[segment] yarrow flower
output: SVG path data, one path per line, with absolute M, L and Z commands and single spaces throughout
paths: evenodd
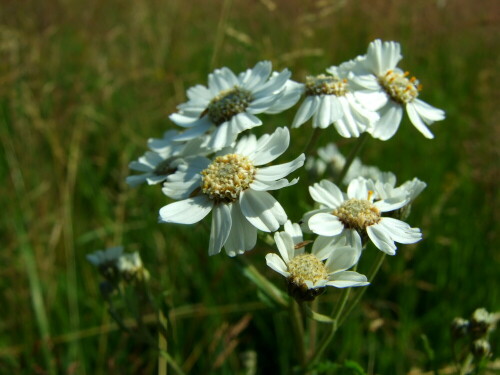
M 204 145 L 205 140 L 202 138 L 194 139 L 188 142 L 177 142 L 173 139 L 180 134 L 176 130 L 171 130 L 164 133 L 163 139 L 158 139 L 152 138 L 148 140 L 148 145 L 151 151 L 148 151 L 136 161 L 132 161 L 129 165 L 129 169 L 144 173 L 141 174 L 128 176 L 126 179 L 127 184 L 134 187 L 146 182 L 150 185 L 157 184 L 165 181 L 167 176 L 175 172 L 179 164 L 184 163 L 184 158 L 199 155 L 203 155 L 209 152 Z
M 179 112 L 171 115 L 170 119 L 178 125 L 189 129 L 175 140 L 186 140 L 195 138 L 210 131 L 208 146 L 216 150 L 229 146 L 235 141 L 238 134 L 245 130 L 261 125 L 262 121 L 254 115 L 261 113 L 276 113 L 292 107 L 299 99 L 300 93 L 294 88 L 296 84 L 289 80 L 291 73 L 286 69 L 279 73 L 271 75 L 272 71 L 271 61 L 264 61 L 256 64 L 254 68 L 241 73 L 237 76 L 229 69 L 225 67 L 214 71 L 208 78 L 208 87 L 197 85 L 188 89 L 187 94 L 189 101 L 178 106 Z
M 353 137 L 357 137 L 374 123 L 379 117 L 376 112 L 364 108 L 356 99 L 353 94 L 346 74 L 344 77 L 334 66 L 327 70 L 331 74 L 323 74 L 316 76 L 308 76 L 305 83 L 302 87 L 305 97 L 293 120 L 292 127 L 299 127 L 313 116 L 312 124 L 314 128 L 325 128 L 333 124 L 340 135 L 347 138 Z
M 306 160 L 305 168 L 316 176 L 321 176 L 328 170 L 329 174 L 335 178 L 340 174 L 345 164 L 346 159 L 334 143 L 329 143 L 324 147 L 318 148 L 317 152 L 318 158 L 310 157 Z M 343 184 L 347 184 L 354 179 L 360 176 L 374 180 L 378 179 L 383 173 L 379 168 L 372 166 L 364 165 L 359 158 L 355 158 L 349 168 L 342 182 Z
M 401 190 L 396 190 L 397 195 L 393 195 L 378 199 L 375 194 L 375 185 L 373 181 L 360 177 L 350 181 L 346 196 L 337 186 L 328 180 L 324 180 L 309 187 L 312 198 L 321 205 L 320 209 L 307 213 L 304 219 L 311 231 L 322 236 L 340 236 L 345 237 L 346 241 L 351 244 L 359 239 L 361 235 L 367 235 L 377 248 L 390 255 L 394 255 L 397 249 L 395 242 L 406 244 L 415 243 L 421 239 L 420 229 L 411 227 L 403 221 L 389 217 L 382 217 L 383 213 L 396 210 L 406 205 L 409 201 L 408 194 Z
M 358 262 L 361 252 L 361 243 L 357 242 L 354 247 L 348 246 L 336 246 L 322 242 L 320 246 L 313 246 L 311 254 L 304 251 L 305 244 L 302 240 L 302 234 L 298 225 L 287 222 L 285 226 L 285 231 L 277 232 L 274 237 L 279 252 L 281 257 L 276 254 L 272 253 L 266 255 L 266 263 L 272 269 L 287 278 L 288 292 L 295 298 L 303 301 L 312 300 L 324 291 L 325 287 L 330 286 L 340 288 L 369 285 L 365 276 L 354 271 L 346 271 Z
M 204 157 L 198 157 L 179 167 L 176 173 L 168 177 L 163 189 L 164 193 L 171 198 L 181 200 L 164 206 L 160 211 L 160 221 L 168 223 L 193 224 L 200 221 L 212 211 L 212 223 L 209 246 L 209 255 L 218 254 L 223 246 L 229 256 L 233 256 L 254 248 L 258 229 L 267 232 L 275 231 L 288 220 L 285 211 L 275 198 L 267 192 L 295 184 L 299 179 L 288 181 L 284 177 L 302 166 L 306 157 L 302 154 L 291 162 L 273 166 L 263 167 L 277 158 L 285 152 L 289 144 L 289 132 L 287 128 L 277 128 L 272 135 L 265 134 L 257 140 L 253 135 L 241 138 L 234 147 L 226 148 L 218 155 L 211 160 Z
M 373 128 L 369 132 L 376 138 L 383 140 L 388 140 L 395 134 L 399 126 L 405 109 L 413 125 L 427 138 L 434 138 L 427 126 L 436 121 L 443 120 L 445 116 L 445 112 L 426 103 L 418 98 L 422 87 L 416 77 L 410 77 L 408 72 L 404 72 L 396 66 L 402 58 L 400 51 L 400 44 L 395 42 L 383 42 L 377 39 L 370 44 L 366 55 L 357 58 L 340 66 L 340 70 L 345 72 L 349 71 L 350 80 L 359 88 L 354 94 L 359 101 L 369 108 L 379 112 L 380 118 Z

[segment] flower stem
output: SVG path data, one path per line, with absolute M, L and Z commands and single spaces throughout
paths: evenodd
M 367 278 L 369 282 L 373 282 L 372 281 L 378 272 L 387 254 L 381 251 L 378 251 L 378 255 L 369 272 Z M 358 304 L 365 292 L 367 288 L 362 288 L 357 294 L 341 318 L 338 325 L 342 325 L 352 311 L 354 307 Z
M 313 366 L 322 355 L 324 351 L 334 336 L 337 330 L 338 326 L 338 319 L 344 308 L 347 302 L 350 292 L 350 288 L 344 288 L 341 293 L 340 298 L 332 314 L 332 317 L 334 321 L 329 331 L 323 338 L 319 344 L 317 349 L 309 361 L 307 367 Z
M 468 372 L 469 368 L 472 363 L 473 359 L 473 355 L 470 353 L 469 353 L 463 362 L 460 369 L 460 375 L 466 375 Z
M 313 132 L 310 137 L 306 146 L 303 153 L 305 154 L 306 158 L 311 155 L 315 145 L 316 145 L 318 139 L 320 134 L 321 130 L 320 128 L 314 128 Z
M 304 339 L 304 333 L 303 316 L 299 305 L 295 299 L 291 299 L 289 306 L 290 319 L 291 319 L 294 336 L 295 345 L 294 346 L 298 348 L 299 361 L 301 366 L 304 366 L 306 359 L 306 353 Z
M 367 132 L 363 132 L 365 133 L 362 133 L 357 142 L 349 154 L 345 163 L 340 173 L 337 178 L 336 183 L 338 184 L 342 183 L 342 182 L 346 175 L 350 167 L 356 156 L 360 151 L 366 142 L 369 136 Z

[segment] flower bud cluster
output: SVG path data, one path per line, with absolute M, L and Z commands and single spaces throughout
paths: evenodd
M 499 319 L 499 314 L 494 314 L 490 313 L 484 308 L 479 308 L 474 311 L 469 320 L 459 317 L 454 319 L 451 324 L 451 334 L 455 341 L 461 340 L 465 341 L 469 352 L 478 360 L 491 356 L 491 346 L 489 342 L 489 335 L 496 327 L 496 323 Z

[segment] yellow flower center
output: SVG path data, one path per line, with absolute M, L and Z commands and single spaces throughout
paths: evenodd
M 398 103 L 405 104 L 414 100 L 419 95 L 419 91 L 423 88 L 415 77 L 407 78 L 409 74 L 408 72 L 403 73 L 399 73 L 389 69 L 385 74 L 378 77 L 379 84 L 380 84 L 391 98 Z
M 208 113 L 209 118 L 214 124 L 219 125 L 231 119 L 235 115 L 244 112 L 252 100 L 252 96 L 251 92 L 235 86 L 235 87 L 229 90 L 223 91 L 218 95 L 212 99 L 207 108 L 205 113 Z
M 220 202 L 224 202 L 228 203 L 237 200 L 241 192 L 249 188 L 249 185 L 253 182 L 256 170 L 252 162 L 246 156 L 235 154 L 229 154 L 222 156 L 218 156 L 206 169 L 201 172 L 202 176 L 202 181 L 201 188 L 203 193 L 208 195 L 210 199 Z
M 332 212 L 333 215 L 337 216 L 344 225 L 349 228 L 359 230 L 364 230 L 369 226 L 376 224 L 381 220 L 381 214 L 379 209 L 368 200 L 352 198 L 346 201 L 337 209 Z
M 306 280 L 310 281 L 314 284 L 321 280 L 328 280 L 328 273 L 324 263 L 311 253 L 304 253 L 293 258 L 288 264 L 288 270 L 290 274 L 288 278 L 289 282 L 293 283 L 298 286 L 304 289 L 307 289 Z
M 307 96 L 323 95 L 327 95 L 344 96 L 348 92 L 346 79 L 342 80 L 334 76 L 330 76 L 322 74 L 317 76 L 310 76 L 306 77 L 305 92 Z

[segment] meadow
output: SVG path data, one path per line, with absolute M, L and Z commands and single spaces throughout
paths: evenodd
M 377 38 L 401 42 L 404 68 L 417 76 L 423 84 L 422 99 L 446 111 L 446 119 L 433 125 L 434 141 L 423 138 L 405 118 L 396 136 L 386 143 L 370 138 L 361 155 L 363 162 L 397 174 L 399 183 L 417 177 L 429 185 L 413 207 L 409 223 L 422 229 L 424 241 L 400 247 L 396 257 L 389 257 L 362 300 L 327 350 L 326 357 L 337 364 L 355 360 L 368 374 L 422 374 L 435 369 L 454 372 L 449 326 L 454 317 L 468 317 L 477 307 L 500 311 L 499 194 L 500 137 L 498 96 L 500 56 L 498 7 L 494 0 L 365 1 L 235 0 L 184 2 L 177 0 L 104 1 L 48 0 L 2 0 L 0 6 L 0 192 L 2 248 L 0 252 L 0 374 L 156 374 L 157 355 L 117 327 L 108 314 L 99 291 L 99 275 L 86 259 L 87 253 L 121 244 L 129 251 L 139 251 L 159 297 L 169 306 L 170 353 L 187 374 L 242 374 L 241 353 L 256 354 L 258 374 L 291 374 L 295 359 L 286 314 L 259 299 L 255 285 L 242 275 L 240 262 L 223 254 L 211 257 L 207 255 L 208 229 L 201 225 L 185 227 L 158 223 L 158 210 L 168 201 L 159 188 L 127 186 L 128 164 L 146 151 L 146 140 L 174 127 L 167 116 L 186 100 L 186 88 L 206 82 L 208 72 L 225 65 L 237 73 L 268 59 L 276 70 L 291 69 L 294 81 L 364 53 L 369 42 Z M 301 203 L 285 189 L 279 196 L 290 218 L 296 222 L 311 200 L 307 194 Z M 300 153 L 311 134 L 310 124 L 292 130 L 292 149 Z M 264 268 L 264 256 L 270 249 L 260 241 L 258 247 L 243 256 Z M 346 154 L 354 143 L 330 131 L 319 142 L 335 141 Z M 290 125 L 296 107 L 272 120 L 271 127 Z M 492 335 L 493 358 L 498 358 L 500 333 Z M 336 374 L 356 374 L 354 369 L 339 369 Z M 266 275 L 278 285 L 279 281 L 270 270 Z

